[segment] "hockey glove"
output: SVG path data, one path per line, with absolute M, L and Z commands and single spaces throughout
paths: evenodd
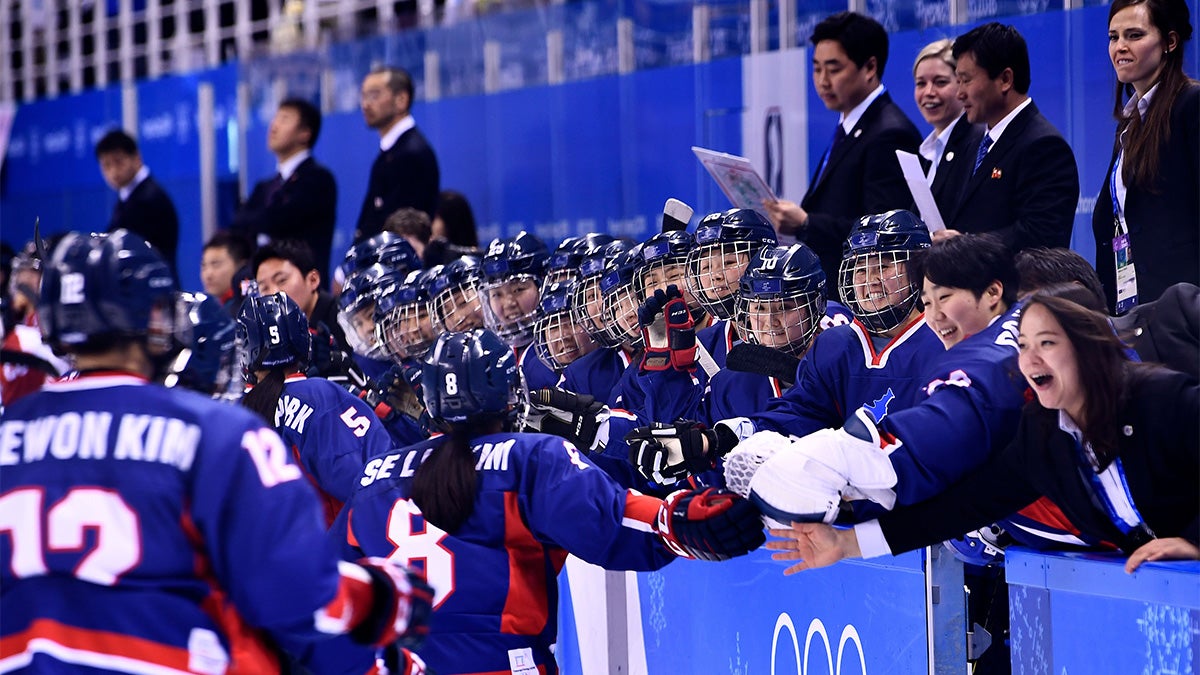
M 650 426 L 637 428 L 625 436 L 630 452 L 630 461 L 641 475 L 662 486 L 669 486 L 687 477 L 714 468 L 717 460 L 737 444 L 737 439 L 731 431 L 722 428 L 706 429 L 703 424 L 687 420 L 681 420 L 673 424 L 654 423 Z
M 432 612 L 433 590 L 425 581 L 423 576 L 383 558 L 372 557 L 362 559 L 356 564 L 369 575 L 372 599 L 369 610 L 349 632 L 350 638 L 361 644 L 383 647 L 395 642 L 401 646 L 417 648 L 428 633 L 428 623 Z
M 667 302 L 666 294 L 661 290 L 657 290 L 653 295 L 645 300 L 638 308 L 638 318 L 645 348 L 640 366 L 641 372 L 661 371 L 669 369 L 671 365 L 666 319 L 663 313 L 663 309 Z
M 524 422 L 529 428 L 566 439 L 587 453 L 603 452 L 608 442 L 608 407 L 587 394 L 579 394 L 552 387 L 529 392 L 529 415 Z
M 672 285 L 667 288 L 668 300 L 663 309 L 665 319 L 671 364 L 676 371 L 689 372 L 696 368 L 697 350 L 695 323 L 690 310 L 676 287 Z
M 709 488 L 701 492 L 684 490 L 671 494 L 660 509 L 655 527 L 656 532 L 672 552 L 682 557 L 713 561 L 719 561 L 746 554 L 762 545 L 765 540 L 762 521 L 756 509 L 742 497 L 724 490 Z

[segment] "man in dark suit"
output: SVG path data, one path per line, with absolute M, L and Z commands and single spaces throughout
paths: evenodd
M 434 151 L 418 129 L 410 113 L 414 91 L 411 76 L 401 68 L 387 67 L 374 70 L 363 80 L 361 92 L 361 108 L 366 124 L 380 134 L 380 152 L 374 161 L 354 236 L 354 244 L 380 233 L 388 216 L 400 208 L 411 207 L 425 212 L 431 219 L 435 216 L 440 184 L 438 163 Z
M 810 39 L 813 49 L 813 83 L 826 107 L 841 113 L 833 141 L 813 175 L 801 204 L 784 200 L 765 205 L 779 233 L 794 236 L 815 250 L 829 279 L 836 280 L 842 256 L 842 245 L 859 217 L 908 207 L 913 202 L 894 152 L 899 149 L 916 154 L 922 135 L 880 84 L 888 56 L 888 35 L 880 24 L 868 17 L 848 11 L 830 16 L 817 25 Z M 828 283 L 832 298 L 840 284 Z
M 102 173 L 108 185 L 118 193 L 119 200 L 113 211 L 108 228 L 109 232 L 122 228 L 136 233 L 157 249 L 175 273 L 179 225 L 177 213 L 170 197 L 150 175 L 149 169 L 144 165 L 136 141 L 128 134 L 118 129 L 106 133 L 95 146 L 95 153 Z
M 960 233 L 991 232 L 1001 237 L 1013 252 L 1034 247 L 1069 247 L 1079 189 L 1078 173 L 1073 152 L 1056 128 L 1040 114 L 1029 95 L 1030 67 L 1026 42 L 1015 28 L 992 22 L 976 28 L 957 38 L 953 50 L 959 82 L 959 95 L 970 123 L 984 123 L 987 129 L 974 152 L 972 172 L 966 180 L 957 207 L 944 214 L 948 230 L 934 235 L 936 239 Z
M 320 111 L 307 100 L 291 98 L 281 103 L 269 127 L 267 145 L 277 159 L 277 172 L 272 178 L 259 182 L 232 220 L 232 229 L 243 232 L 260 247 L 279 239 L 299 239 L 309 244 L 322 279 L 327 279 L 336 214 L 337 187 L 332 173 L 313 158 L 311 153 L 319 135 L 322 119 Z
M 934 171 L 930 189 L 939 211 L 944 218 L 956 208 L 966 182 L 970 178 L 975 154 L 984 131 L 983 125 L 969 123 L 964 114 L 953 123 L 943 151 L 939 157 L 938 165 Z

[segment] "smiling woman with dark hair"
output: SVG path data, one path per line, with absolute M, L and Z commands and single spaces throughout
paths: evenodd
M 1125 570 L 1132 572 L 1144 561 L 1200 558 L 1200 435 L 1194 422 L 1200 410 L 1200 390 L 1192 377 L 1157 367 L 1128 361 L 1105 316 L 1050 293 L 1040 292 L 1030 296 L 1020 319 L 1020 367 L 1037 398 L 1025 408 L 1015 441 L 947 491 L 925 502 L 897 509 L 851 530 L 835 530 L 823 524 L 797 524 L 771 533 L 784 539 L 767 543 L 780 560 L 803 560 L 787 573 L 825 566 L 847 557 L 868 557 L 910 550 L 962 534 L 1008 516 L 1042 496 L 1049 497 L 1081 532 L 1130 554 Z

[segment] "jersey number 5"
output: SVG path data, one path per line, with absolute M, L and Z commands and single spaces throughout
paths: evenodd
M 394 503 L 390 512 L 387 525 L 387 538 L 396 548 L 388 558 L 409 567 L 423 568 L 429 584 L 435 589 L 433 607 L 435 611 L 454 591 L 454 573 L 455 563 L 453 553 L 442 544 L 448 533 L 426 521 L 412 500 L 402 499 Z
M 17 488 L 0 496 L 0 535 L 9 534 L 11 538 L 11 570 L 17 578 L 40 576 L 49 573 L 44 554 L 81 552 L 87 544 L 89 530 L 95 530 L 94 544 L 74 568 L 74 576 L 82 580 L 105 586 L 114 585 L 120 576 L 138 564 L 142 556 L 140 522 L 137 514 L 118 493 L 102 488 L 81 487 L 72 489 L 43 514 L 44 489 L 40 488 Z

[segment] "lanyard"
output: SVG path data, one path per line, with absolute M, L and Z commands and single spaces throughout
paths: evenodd
M 1117 176 L 1121 168 L 1123 157 L 1123 147 L 1118 153 L 1110 177 L 1110 194 L 1114 217 L 1114 224 L 1115 228 L 1114 237 L 1120 236 L 1127 233 L 1128 229 L 1123 217 L 1121 204 L 1117 192 Z
M 1104 510 L 1110 520 L 1119 531 L 1140 544 L 1157 537 L 1143 519 L 1134 502 L 1127 483 L 1120 458 L 1115 458 L 1108 468 L 1098 474 L 1093 468 L 1085 450 L 1080 442 L 1076 440 L 1077 455 L 1082 472 L 1088 481 L 1096 503 Z

